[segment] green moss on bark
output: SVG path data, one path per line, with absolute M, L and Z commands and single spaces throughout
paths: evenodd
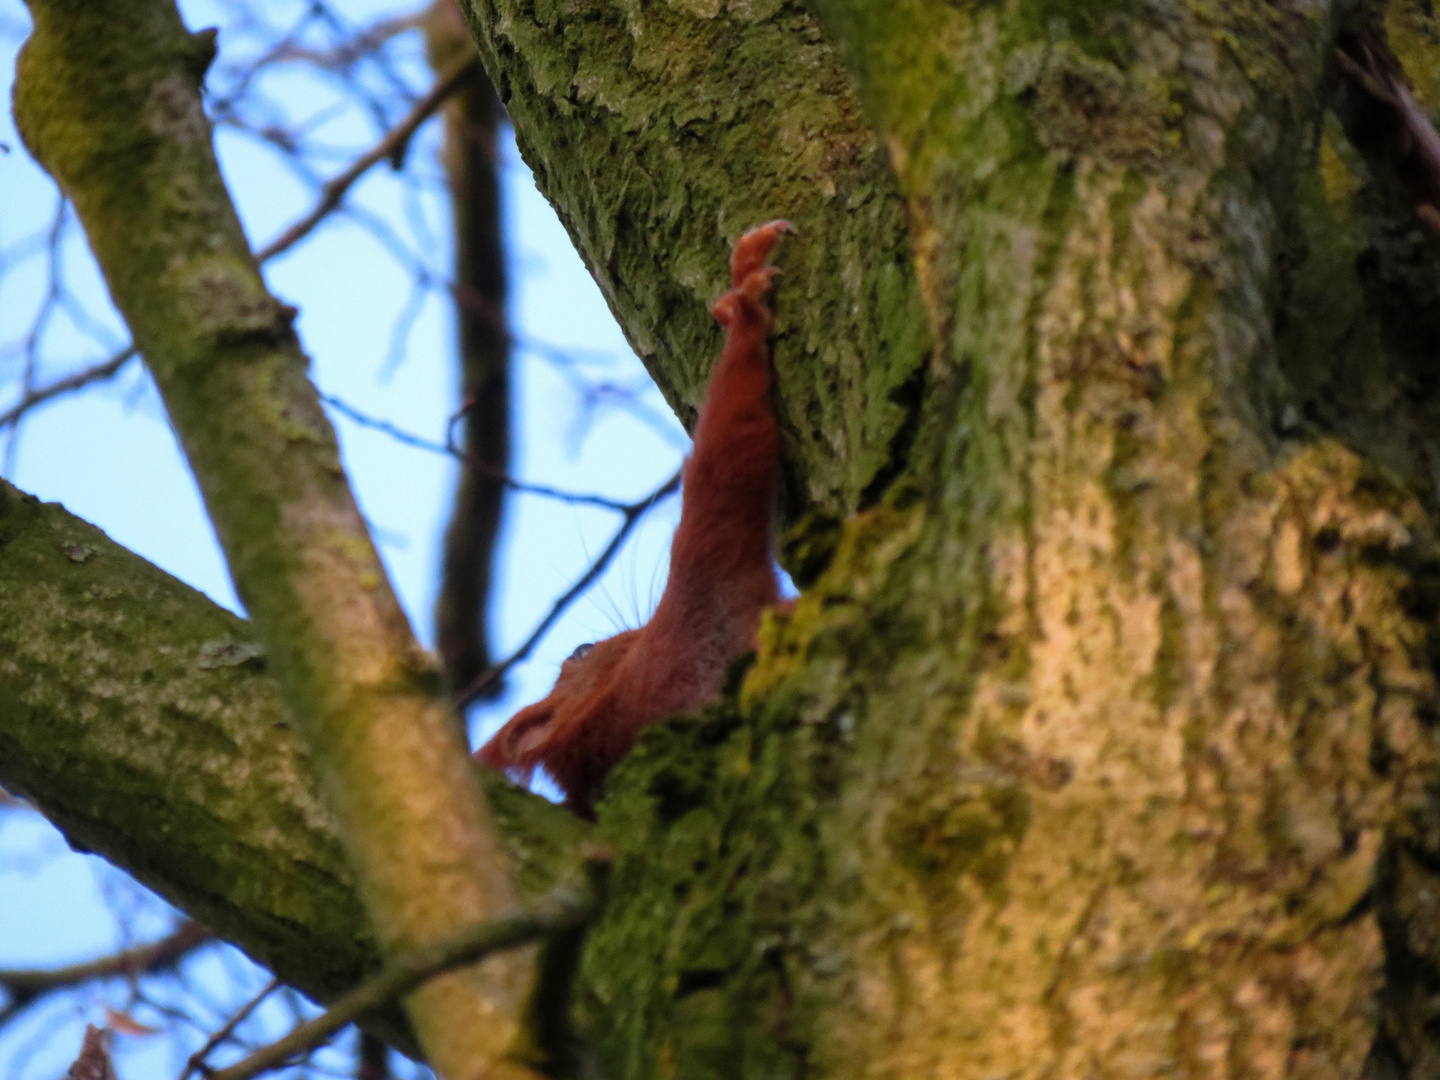
M 1312 253 L 1314 146 L 1328 28 L 1301 14 L 1239 4 L 1106 7 L 1066 18 L 1061 6 L 836 5 L 834 25 L 896 163 L 912 217 L 919 280 L 941 349 L 924 382 L 911 466 L 918 498 L 886 502 L 801 552 L 820 572 L 791 616 L 766 623 L 760 656 L 738 698 L 704 719 L 656 731 L 614 777 L 600 822 L 660 857 L 625 856 L 626 893 L 598 930 L 586 968 L 587 1009 L 619 1074 L 759 1075 L 803 1067 L 825 1075 L 1128 1075 L 1126 1069 L 1202 1070 L 1207 1046 L 1260 1075 L 1357 1075 L 1377 1042 L 1382 928 L 1364 903 L 1395 808 L 1418 796 L 1437 764 L 1427 716 L 1436 694 L 1421 615 L 1395 612 L 1432 532 L 1412 492 L 1383 477 L 1379 427 L 1275 429 L 1290 362 L 1329 367 L 1326 378 L 1361 379 L 1380 342 L 1364 335 L 1322 355 L 1294 343 L 1308 333 L 1332 342 L 1357 308 L 1343 302 L 1289 340 L 1275 313 L 1321 301 L 1346 261 L 1322 222 Z M 773 960 L 757 963 L 722 918 Z M 1393 1014 L 1421 1008 L 1412 989 L 1398 995 Z
M 111 541 L 99 529 L 0 482 L 0 784 L 30 799 L 81 850 L 94 851 L 128 871 L 289 983 L 324 1002 L 352 986 L 380 961 L 332 816 L 318 798 L 310 756 L 249 624 Z M 486 782 L 520 888 L 534 897 L 578 870 L 577 850 L 591 830 L 572 816 L 488 773 Z M 413 1053 L 414 1042 L 397 1014 L 376 1021 L 385 1036 Z
M 615 1076 L 1116 1076 L 1203 1073 L 1220 1059 L 1253 1076 L 1431 1075 L 1435 1052 L 1437 786 L 1436 531 L 1416 433 L 1431 392 L 1418 365 L 1429 324 L 1381 316 L 1420 304 L 1430 251 L 1360 185 L 1325 186 L 1319 121 L 1330 28 L 1303 11 L 1252 2 L 1068 5 L 824 4 L 881 135 L 869 142 L 811 22 L 791 6 L 678 0 L 670 4 L 480 3 L 472 14 L 531 161 L 637 345 L 682 407 L 694 405 L 714 342 L 701 302 L 720 287 L 726 240 L 759 217 L 793 213 L 817 245 L 787 247 L 778 350 L 789 454 L 817 510 L 795 537 L 808 586 L 792 615 L 768 617 L 745 682 L 705 716 L 657 726 L 612 777 L 598 827 L 618 852 L 612 902 L 588 943 L 580 978 L 581 1016 Z M 883 329 L 920 296 L 937 349 L 924 368 Z M 881 142 L 891 151 L 900 187 L 868 187 Z M 826 343 L 840 339 L 865 361 L 825 367 Z M 1397 374 L 1387 399 L 1365 369 Z
M 635 349 L 683 421 L 692 423 L 722 339 L 707 306 L 727 287 L 730 246 L 743 230 L 770 218 L 789 217 L 800 230 L 779 255 L 774 347 L 778 377 L 776 401 L 785 438 L 792 510 L 808 504 L 841 515 L 876 497 L 904 462 L 916 399 L 914 380 L 930 348 L 910 253 L 905 215 L 881 146 L 862 120 L 848 80 L 804 6 L 794 2 L 730 3 L 723 13 L 682 4 L 480 1 L 469 9 L 487 68 L 509 111 L 523 153 Z
M 198 88 L 214 37 L 188 35 L 172 2 L 29 0 L 35 25 L 18 61 L 15 118 L 26 144 L 72 200 L 107 283 L 153 376 L 205 501 L 237 588 L 305 736 L 383 950 L 405 950 L 509 909 L 516 900 L 488 809 L 473 779 L 449 704 L 434 698 L 434 665 L 415 642 L 344 477 L 336 444 L 290 322 L 294 313 L 269 296 L 220 176 Z M 508 1055 L 523 1054 L 522 1016 L 535 972 L 528 952 L 432 979 L 406 999 L 422 1043 L 439 1072 L 529 1077 Z

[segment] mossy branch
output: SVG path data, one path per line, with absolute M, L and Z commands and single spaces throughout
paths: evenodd
M 783 217 L 797 224 L 798 238 L 779 258 L 774 351 L 787 476 L 786 514 L 801 513 L 808 503 L 839 517 L 877 498 L 905 461 L 930 340 L 913 262 L 905 212 L 884 148 L 862 116 L 849 78 L 804 4 L 785 0 L 641 5 L 614 1 L 584 5 L 583 17 L 538 0 L 461 0 L 487 70 L 509 113 L 523 157 L 563 223 L 632 345 L 683 422 L 693 422 L 722 339 L 708 306 L 728 285 L 729 250 L 742 232 L 763 221 Z
M 293 714 L 314 750 L 323 791 L 337 821 L 383 952 L 405 951 L 513 908 L 516 898 L 490 818 L 448 706 L 434 694 L 435 675 L 411 633 L 354 501 L 287 309 L 266 290 L 219 172 L 198 90 L 214 51 L 214 33 L 188 34 L 170 0 L 76 5 L 65 0 L 32 0 L 34 27 L 17 64 L 15 116 L 26 145 L 72 200 L 117 306 L 145 357 L 197 481 L 235 581 Z M 529 1039 L 521 1016 L 534 978 L 533 957 L 522 953 L 429 982 L 407 1002 L 425 1053 L 441 1075 L 531 1076 L 530 1070 L 510 1060 Z
M 0 785 L 23 795 L 63 831 L 73 847 L 104 855 L 283 979 L 320 1001 L 331 1000 L 375 971 L 381 960 L 331 815 L 318 797 L 311 758 L 250 625 L 53 504 L 43 504 L 0 481 L 0 710 Z M 580 870 L 580 850 L 592 829 L 564 811 L 485 772 L 486 786 L 521 895 L 533 899 Z M 398 1012 L 370 1017 L 366 1024 L 400 1049 L 417 1050 Z

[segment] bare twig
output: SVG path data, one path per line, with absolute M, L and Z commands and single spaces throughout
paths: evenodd
M 502 661 L 495 664 L 455 696 L 456 708 L 463 708 L 482 696 L 493 682 L 503 677 L 509 669 L 526 658 L 568 606 L 602 574 L 645 513 L 661 500 L 678 491 L 683 471 L 678 471 L 646 498 L 623 507 L 624 519 L 609 543 L 575 584 L 555 601 L 550 610 L 523 644 Z
M 78 371 L 42 386 L 30 389 L 12 406 L 0 415 L 0 430 L 10 426 L 33 408 L 52 398 L 75 391 L 93 382 L 113 377 L 137 354 L 133 344 L 128 346 L 104 362 Z
M 376 163 L 388 159 L 394 161 L 400 158 L 416 130 L 466 81 L 481 70 L 477 56 L 468 59 L 449 74 L 440 79 L 425 96 L 418 101 L 407 116 L 372 147 L 353 161 L 349 167 L 323 185 L 321 198 L 309 213 L 286 229 L 281 235 L 256 253 L 257 260 L 263 262 L 287 250 L 309 233 L 339 206 L 350 187 Z
M 389 1080 L 390 1075 L 389 1064 L 389 1047 L 384 1041 L 367 1032 L 361 1031 L 359 1036 L 358 1061 L 356 1080 Z
M 79 1054 L 66 1073 L 67 1080 L 117 1080 L 108 1045 L 108 1031 L 87 1024 Z
M 405 445 L 454 458 L 466 466 L 497 481 L 510 490 L 556 500 L 574 505 L 588 505 L 624 514 L 630 512 L 632 504 L 600 495 L 570 492 L 544 485 L 517 480 L 500 470 L 469 457 L 452 443 L 443 444 L 406 431 L 385 420 L 369 416 L 333 395 L 321 394 L 321 401 L 357 425 L 381 432 Z
M 212 939 L 210 931 L 200 924 L 186 921 L 166 937 L 156 942 L 128 949 L 91 961 L 56 968 L 0 970 L 0 986 L 10 999 L 0 1011 L 1 1024 L 40 998 L 50 993 L 101 978 L 149 974 L 172 967 L 192 951 Z
M 34 382 L 39 363 L 39 346 L 45 330 L 59 304 L 59 298 L 62 292 L 61 277 L 61 241 L 64 233 L 68 206 L 67 198 L 61 196 L 47 236 L 46 247 L 48 254 L 48 279 L 45 296 L 37 311 L 23 345 L 24 364 L 21 382 L 21 397 L 27 396 L 34 390 Z M 0 461 L 0 472 L 10 474 L 17 445 L 18 426 L 11 426 L 6 437 L 3 457 Z
M 215 115 L 222 116 L 232 111 L 236 102 L 247 96 L 255 79 L 285 50 L 296 42 L 305 29 L 317 16 L 313 9 L 305 9 L 290 27 L 283 32 L 260 18 L 252 11 L 242 12 L 238 9 L 233 12 L 227 32 L 233 33 L 244 29 L 270 40 L 271 44 L 263 53 L 246 67 L 232 68 L 236 81 L 226 96 L 211 98 L 210 108 Z
M 428 94 L 418 102 L 404 120 L 336 177 L 323 185 L 321 198 L 315 207 L 274 241 L 256 253 L 257 261 L 264 262 L 287 250 L 309 233 L 340 204 L 349 188 L 371 167 L 379 161 L 398 156 L 417 129 L 468 79 L 479 72 L 479 63 L 477 58 L 468 61 L 437 82 Z M 26 386 L 20 399 L 0 415 L 0 431 L 10 427 L 35 407 L 53 398 L 78 390 L 91 383 L 114 376 L 138 353 L 132 343 L 104 362 L 71 374 L 40 387 Z
M 607 382 L 584 384 L 572 378 L 572 382 L 580 399 L 581 411 L 576 421 L 577 427 L 582 428 L 590 423 L 602 404 L 609 403 L 645 425 L 672 445 L 683 445 L 685 439 L 683 431 L 676 423 L 674 415 L 657 410 L 645 403 L 639 395 L 643 387 L 630 388 Z
M 403 16 L 384 18 L 356 32 L 328 50 L 309 49 L 295 44 L 289 39 L 282 40 L 255 64 L 256 68 L 278 63 L 301 62 L 322 69 L 347 69 L 376 51 L 392 38 L 421 24 L 423 16 L 412 13 Z
M 461 65 L 449 75 L 439 80 L 427 95 L 418 102 L 404 120 L 336 177 L 323 185 L 321 199 L 307 215 L 292 225 L 277 239 L 256 253 L 257 261 L 264 262 L 287 250 L 309 233 L 340 204 L 349 188 L 374 164 L 401 152 L 420 125 L 427 119 L 469 78 L 478 73 L 479 63 L 477 57 Z M 133 342 L 104 362 L 71 374 L 41 387 L 26 386 L 21 399 L 0 415 L 0 431 L 12 425 L 39 404 L 116 374 L 137 353 Z
M 389 61 L 383 49 L 375 48 L 366 57 L 390 84 L 393 91 L 406 101 L 414 101 L 414 92 Z M 352 35 L 356 32 L 347 24 L 340 12 L 322 0 L 311 0 L 312 9 L 322 21 L 329 25 L 334 32 L 343 35 Z M 383 126 L 385 116 L 384 102 L 373 94 L 364 91 L 361 81 L 352 79 L 352 84 L 359 93 L 359 97 L 369 105 L 373 113 Z
M 511 337 L 504 312 L 508 286 L 503 235 L 497 138 L 505 112 L 489 79 L 475 78 L 446 110 L 446 166 L 450 181 L 455 258 L 454 273 L 457 298 L 463 292 L 479 302 L 480 313 L 457 303 L 458 358 L 464 408 L 461 440 L 456 444 L 453 421 L 446 439 L 485 470 L 469 469 L 459 476 L 444 539 L 440 587 L 435 606 L 436 643 L 449 691 L 465 686 L 494 662 L 486 613 L 491 604 L 494 564 L 504 505 L 504 484 L 493 474 L 508 472 L 511 459 Z M 473 53 L 475 45 L 456 0 L 435 0 L 427 16 L 427 47 L 436 66 L 449 66 L 442 56 Z M 502 688 L 492 683 L 492 697 Z
M 1335 67 L 1358 98 L 1356 120 L 1364 131 L 1359 141 L 1381 149 L 1414 201 L 1419 218 L 1434 232 L 1440 233 L 1440 135 L 1407 86 L 1404 69 L 1383 35 L 1380 29 L 1341 36 L 1333 55 Z
M 246 1080 L 320 1044 L 365 1013 L 408 994 L 435 975 L 479 960 L 494 953 L 522 945 L 560 931 L 582 926 L 595 906 L 594 892 L 563 888 L 555 890 L 530 908 L 467 928 L 439 941 L 421 947 L 389 963 L 380 973 L 340 998 L 320 1016 L 293 1029 L 289 1034 L 229 1067 L 210 1073 L 211 1080 Z
M 228 1039 L 235 1031 L 271 993 L 281 986 L 279 979 L 272 979 L 262 990 L 243 1005 L 216 1031 L 209 1036 L 204 1045 L 188 1058 L 185 1068 L 180 1075 L 179 1080 L 186 1080 L 197 1070 L 206 1070 L 205 1060 L 213 1050 Z

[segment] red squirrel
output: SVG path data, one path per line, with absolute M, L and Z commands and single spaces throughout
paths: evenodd
M 563 664 L 551 694 L 516 713 L 476 755 L 484 763 L 528 778 L 536 767 L 543 767 L 564 790 L 566 806 L 586 816 L 604 776 L 628 753 L 642 728 L 674 714 L 693 710 L 718 698 L 725 667 L 737 655 L 754 647 L 763 610 L 780 602 L 779 588 L 771 553 L 772 516 L 777 475 L 778 433 L 768 398 L 772 375 L 766 339 L 773 320 L 766 299 L 776 269 L 765 264 L 771 250 L 791 225 L 782 219 L 751 229 L 737 241 L 731 262 L 732 286 L 711 308 L 727 332 L 723 353 L 713 372 L 695 431 L 692 455 L 685 465 L 681 517 L 672 541 L 669 575 L 656 611 L 646 625 L 576 649 Z

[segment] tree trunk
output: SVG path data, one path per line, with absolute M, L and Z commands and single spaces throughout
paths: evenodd
M 1332 59 L 1337 41 L 1388 35 L 1423 103 L 1439 72 L 1436 28 L 1426 11 L 1288 4 L 962 5 L 923 0 L 817 2 L 822 22 L 784 0 L 577 4 L 474 0 L 468 15 L 527 157 L 636 347 L 682 415 L 692 415 L 719 339 L 703 307 L 722 287 L 727 243 L 754 222 L 785 215 L 802 231 L 781 253 L 775 346 L 792 530 L 783 549 L 805 590 L 792 616 L 768 618 L 758 655 L 719 707 L 656 727 L 612 777 L 597 826 L 618 852 L 609 905 L 585 946 L 575 1008 L 609 1076 L 795 1076 L 1428 1078 L 1440 1074 L 1440 756 L 1437 752 L 1440 571 L 1436 350 L 1440 254 L 1386 143 L 1357 120 Z
M 873 2 L 817 3 L 893 165 L 904 204 L 880 197 L 856 215 L 853 190 L 807 183 L 833 162 L 834 117 L 856 117 L 805 15 L 774 4 L 615 5 L 569 22 L 554 5 L 476 0 L 474 25 L 528 157 L 643 355 L 657 357 L 682 401 L 699 381 L 652 340 L 682 350 L 676 317 L 655 331 L 655 294 L 683 291 L 693 250 L 776 213 L 797 218 L 802 236 L 783 256 L 776 353 L 794 477 L 810 505 L 850 512 L 828 565 L 789 619 L 774 621 L 734 708 L 656 733 L 613 779 L 601 831 L 646 839 L 589 951 L 585 1006 L 622 1075 L 795 1072 L 933 1076 L 1434 1075 L 1431 933 L 1436 697 L 1430 642 L 1437 563 L 1432 300 L 1437 247 L 1375 153 L 1363 158 L 1328 114 L 1339 11 L 1282 5 L 1045 7 Z M 934 350 L 923 367 L 874 328 L 905 305 L 874 303 L 875 282 L 890 271 L 922 296 Z M 904 414 L 885 428 L 893 469 L 875 468 L 856 437 L 882 402 Z M 896 270 L 889 239 L 906 212 L 914 260 Z M 885 388 L 832 425 L 842 388 Z M 1411 39 L 1429 48 L 1434 27 L 1410 14 Z M 609 199 L 581 195 L 608 174 Z

